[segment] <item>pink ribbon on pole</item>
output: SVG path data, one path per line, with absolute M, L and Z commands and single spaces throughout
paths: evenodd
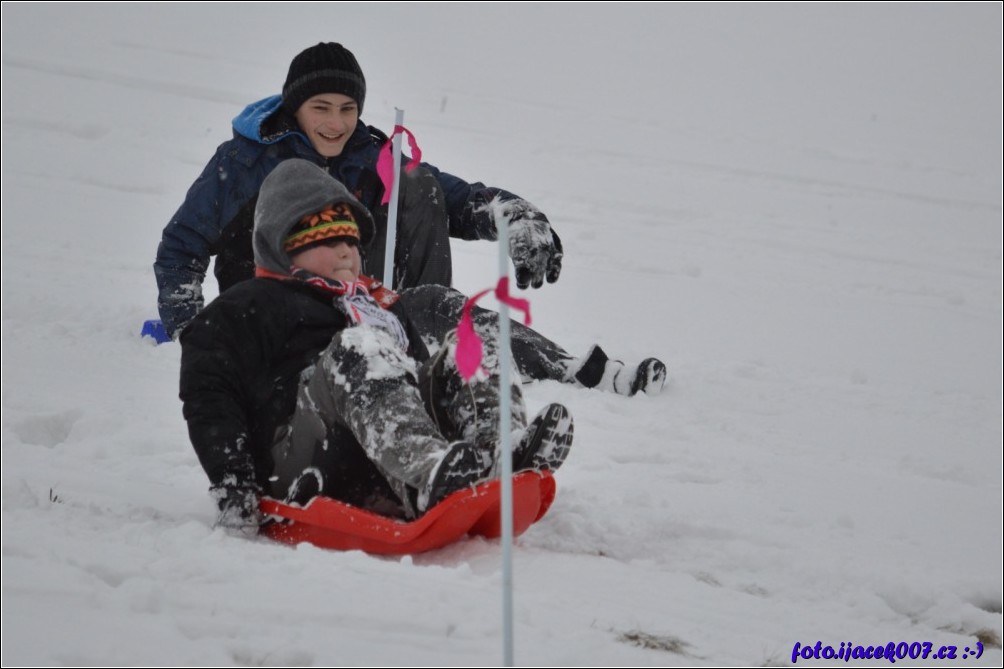
M 408 139 L 411 159 L 404 169 L 409 172 L 415 168 L 421 161 L 422 153 L 412 132 L 402 125 L 396 125 L 393 132 L 381 149 L 378 157 L 376 169 L 385 188 L 381 204 L 387 204 L 390 199 L 393 181 L 394 169 L 392 151 L 392 143 L 395 136 L 403 133 Z
M 494 292 L 497 300 L 515 309 L 524 313 L 524 325 L 531 325 L 530 303 L 526 300 L 512 297 L 509 293 L 509 277 L 501 277 L 495 289 L 487 289 L 478 293 L 467 300 L 462 311 L 462 316 L 457 328 L 458 341 L 456 351 L 456 360 L 458 371 L 464 380 L 468 381 L 481 371 L 481 364 L 483 357 L 483 342 L 474 330 L 471 311 L 477 301 L 490 292 Z

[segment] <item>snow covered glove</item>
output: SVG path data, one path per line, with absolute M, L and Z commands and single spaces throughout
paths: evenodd
M 521 289 L 525 289 L 529 284 L 538 289 L 543 285 L 545 278 L 550 283 L 556 282 L 561 270 L 563 251 L 560 239 L 551 227 L 545 215 L 530 203 L 518 198 L 504 203 L 501 208 L 501 214 L 509 219 L 509 253 L 514 265 L 517 285 Z
M 259 492 L 256 487 L 244 485 L 224 485 L 215 486 L 210 489 L 211 494 L 218 504 L 219 512 L 216 525 L 231 532 L 248 537 L 257 536 L 262 519 L 259 507 Z

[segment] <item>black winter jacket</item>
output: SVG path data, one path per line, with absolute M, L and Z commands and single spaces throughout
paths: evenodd
M 257 278 L 239 283 L 219 296 L 186 327 L 180 337 L 182 348 L 180 394 L 192 444 L 212 485 L 256 485 L 264 491 L 273 469 L 271 449 L 277 428 L 285 425 L 294 411 L 299 382 L 338 332 L 349 326 L 346 316 L 333 302 L 333 295 L 301 281 Z M 398 303 L 389 308 L 401 320 L 412 343 L 410 353 L 420 361 L 429 357 L 420 337 Z

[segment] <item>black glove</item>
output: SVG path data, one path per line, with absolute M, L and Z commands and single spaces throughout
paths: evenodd
M 224 485 L 215 486 L 210 489 L 211 494 L 218 503 L 219 511 L 216 525 L 239 535 L 250 537 L 257 535 L 262 519 L 262 515 L 259 509 L 259 491 L 256 486 L 240 485 Z
M 503 203 L 502 212 L 509 219 L 509 254 L 514 264 L 517 286 L 524 290 L 529 284 L 538 289 L 543 285 L 545 278 L 550 283 L 556 282 L 561 270 L 563 251 L 560 239 L 551 227 L 545 215 L 530 203 L 520 198 Z

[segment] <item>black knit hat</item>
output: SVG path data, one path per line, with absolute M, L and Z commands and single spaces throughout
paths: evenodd
M 344 94 L 357 102 L 361 113 L 365 98 L 366 86 L 362 71 L 354 55 L 338 43 L 320 43 L 303 51 L 292 60 L 282 92 L 284 106 L 294 114 L 304 102 L 315 95 L 326 93 Z

